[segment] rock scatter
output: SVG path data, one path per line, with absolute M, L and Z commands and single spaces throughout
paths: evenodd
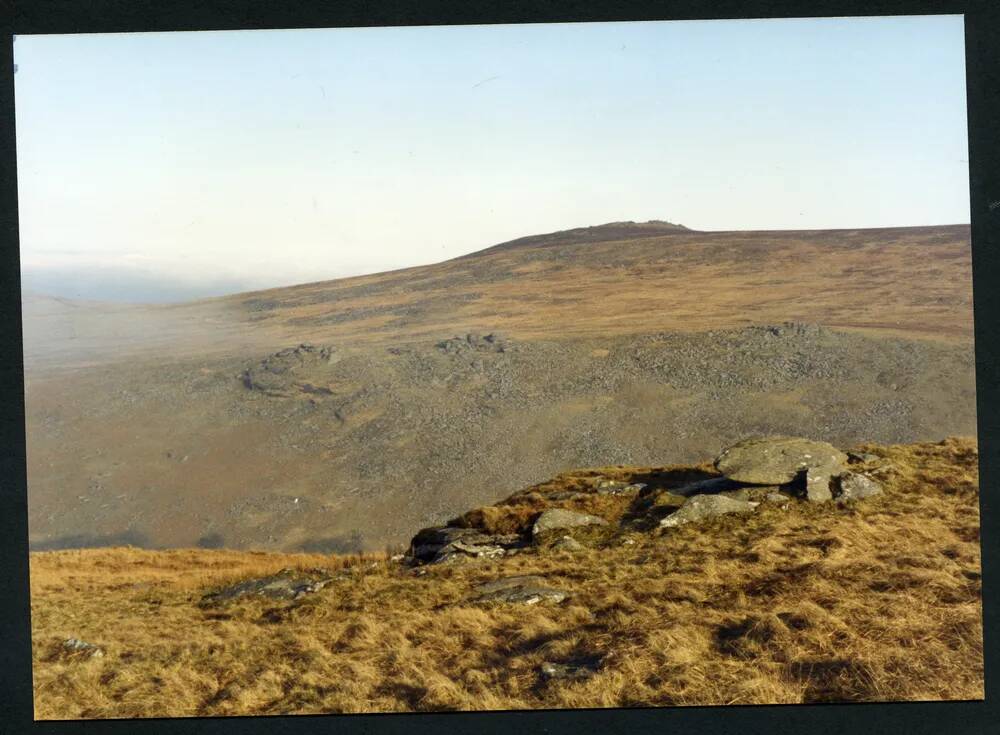
M 727 448 L 715 459 L 714 468 L 724 474 L 664 485 L 651 475 L 648 482 L 633 482 L 597 477 L 580 478 L 577 490 L 544 493 L 538 488 L 520 492 L 493 506 L 471 511 L 443 526 L 425 528 L 413 537 L 405 561 L 412 565 L 470 561 L 476 559 L 500 559 L 526 549 L 577 552 L 607 544 L 629 543 L 628 533 L 638 531 L 667 533 L 687 524 L 701 524 L 722 516 L 750 514 L 762 506 L 786 507 L 791 502 L 842 504 L 876 496 L 882 492 L 881 484 L 870 475 L 847 468 L 850 456 L 828 443 L 790 436 L 751 437 Z M 514 583 L 504 582 L 502 586 L 479 591 L 489 595 Z

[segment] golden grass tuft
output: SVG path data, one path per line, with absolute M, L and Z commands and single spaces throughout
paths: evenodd
M 884 495 L 845 506 L 762 506 L 751 516 L 680 527 L 665 534 L 630 533 L 581 552 L 529 551 L 503 560 L 424 568 L 419 576 L 379 555 L 359 557 L 196 550 L 153 551 L 125 548 L 33 553 L 31 563 L 36 718 L 43 719 L 727 704 L 982 699 L 983 669 L 977 454 L 974 440 L 949 439 L 939 443 L 864 448 L 889 460 Z M 469 523 L 494 530 L 520 529 L 546 505 L 545 495 L 603 476 L 638 482 L 641 476 L 661 487 L 711 470 L 700 468 L 609 468 L 566 475 L 467 516 Z M 296 601 L 244 599 L 225 605 L 199 607 L 201 594 L 227 582 L 293 569 L 318 568 L 341 572 L 324 590 Z M 560 605 L 478 607 L 468 602 L 476 585 L 512 574 L 537 574 L 572 595 Z M 591 678 L 545 681 L 538 671 L 543 661 L 597 666 Z M 66 657 L 60 646 L 70 636 L 104 647 L 104 658 Z M 626 513 L 623 499 L 601 495 L 587 512 Z

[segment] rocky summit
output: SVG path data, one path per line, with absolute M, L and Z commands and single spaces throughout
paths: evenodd
M 583 548 L 626 542 L 633 532 L 665 533 L 683 525 L 703 523 L 723 516 L 751 514 L 764 505 L 785 508 L 791 502 L 843 504 L 881 494 L 881 483 L 871 475 L 887 470 L 875 454 L 853 452 L 849 454 L 827 443 L 799 437 L 777 436 L 749 438 L 724 449 L 711 465 L 716 474 L 700 467 L 636 471 L 624 479 L 596 475 L 568 478 L 547 483 L 523 490 L 496 504 L 471 511 L 444 526 L 425 528 L 413 537 L 406 558 L 411 565 L 502 558 L 531 547 L 572 552 Z M 866 473 L 857 465 L 871 467 Z
M 715 467 L 729 479 L 750 484 L 770 485 L 788 483 L 804 474 L 809 500 L 820 502 L 831 499 L 832 495 L 829 487 L 832 477 L 842 471 L 848 456 L 828 443 L 792 437 L 765 437 L 745 440 L 726 449 L 715 462 Z

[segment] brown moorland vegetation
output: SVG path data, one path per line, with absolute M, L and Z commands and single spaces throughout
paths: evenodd
M 972 335 L 971 247 L 969 225 L 849 230 L 701 232 L 639 223 L 610 224 L 524 238 L 436 264 L 169 305 L 141 306 L 90 303 L 31 297 L 25 299 L 25 361 L 30 371 L 111 362 L 140 355 L 205 357 L 274 348 L 305 340 L 320 343 L 384 346 L 402 341 L 443 339 L 469 330 L 500 330 L 519 339 L 584 339 L 672 331 L 692 331 L 798 321 L 896 336 L 968 341 Z
M 973 439 L 949 439 L 939 443 L 861 447 L 887 460 L 883 496 L 845 504 L 761 505 L 750 517 L 723 517 L 658 533 L 621 530 L 576 553 L 535 548 L 503 560 L 408 568 L 383 555 L 342 557 L 200 550 L 155 551 L 121 548 L 33 553 L 31 563 L 35 706 L 38 719 L 774 703 L 982 699 L 983 670 L 977 452 Z M 222 584 L 287 568 L 306 569 L 342 570 L 320 591 L 291 602 L 248 598 L 217 606 L 199 604 L 204 593 Z M 561 604 L 481 607 L 468 602 L 475 585 L 513 574 L 537 574 L 571 595 Z M 531 521 L 525 508 L 593 473 L 569 473 L 517 495 L 494 510 L 468 514 L 467 522 L 516 525 Z M 703 467 L 601 468 L 602 476 L 656 483 Z M 545 680 L 538 671 L 542 663 L 596 662 L 597 672 L 587 680 Z M 71 636 L 97 644 L 107 652 L 102 658 L 67 657 L 61 643 Z

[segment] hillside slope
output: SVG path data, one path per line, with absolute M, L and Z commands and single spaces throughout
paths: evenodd
M 971 261 L 968 226 L 803 232 L 674 232 L 652 237 L 638 226 L 638 236 L 626 236 L 627 227 L 614 230 L 616 239 L 592 241 L 585 234 L 494 248 L 436 265 L 257 293 L 223 300 L 236 316 L 288 336 L 313 341 L 389 342 L 406 338 L 444 338 L 455 332 L 496 329 L 523 338 L 602 337 L 673 330 L 699 330 L 789 321 L 817 322 L 828 326 L 891 330 L 913 336 L 970 338 L 972 330 Z
M 386 345 L 401 341 L 442 339 L 469 331 L 503 331 L 523 339 L 593 338 L 681 330 L 690 331 L 798 321 L 908 336 L 970 340 L 972 333 L 971 254 L 968 225 L 861 230 L 747 232 L 698 232 L 651 224 L 619 223 L 520 239 L 438 264 L 173 305 L 132 307 L 85 305 L 53 311 L 24 306 L 34 316 L 25 338 L 26 364 L 37 370 L 80 362 L 109 363 L 139 355 L 180 356 L 230 355 L 254 349 L 265 351 L 300 342 Z
M 31 554 L 33 656 L 36 717 L 53 719 L 317 713 L 982 699 L 983 667 L 977 452 L 973 440 L 951 439 L 936 443 L 857 447 L 883 466 L 884 494 L 843 504 L 763 503 L 750 515 L 732 515 L 657 532 L 618 527 L 574 551 L 543 545 L 524 548 L 516 556 L 412 568 L 385 557 L 354 558 L 196 550 L 152 551 L 125 548 Z M 561 495 L 602 479 L 645 483 L 662 492 L 712 471 L 708 463 L 651 467 L 608 467 L 568 472 L 467 518 L 513 518 L 529 499 L 536 512 L 520 519 L 530 524 L 541 509 L 572 504 Z M 292 600 L 251 594 L 226 602 L 215 590 L 284 568 L 305 578 L 328 578 L 326 585 Z M 477 603 L 477 588 L 512 575 L 536 575 L 567 598 L 530 605 Z
M 25 339 L 30 538 L 33 549 L 128 543 L 145 546 L 219 546 L 292 550 L 347 551 L 405 542 L 409 526 L 435 524 L 472 505 L 485 504 L 567 468 L 609 462 L 651 464 L 666 456 L 690 462 L 748 433 L 794 433 L 841 443 L 913 441 L 976 432 L 968 226 L 820 232 L 694 232 L 663 223 L 618 223 L 516 241 L 437 265 L 170 306 L 132 308 L 90 304 L 33 305 Z

